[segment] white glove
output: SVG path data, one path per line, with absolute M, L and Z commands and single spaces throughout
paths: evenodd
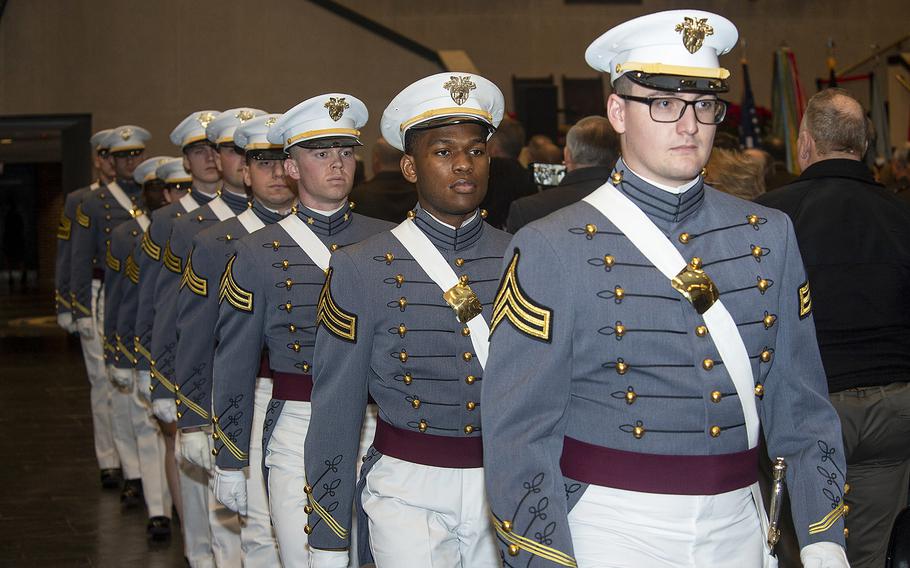
M 324 550 L 308 547 L 310 552 L 309 561 L 309 568 L 347 568 L 350 561 L 348 550 L 337 551 L 339 550 Z
M 137 370 L 137 390 L 142 397 L 147 403 L 151 403 L 150 378 L 150 371 L 144 370 Z
M 212 458 L 211 449 L 209 442 L 210 434 L 202 430 L 188 432 L 181 429 L 179 438 L 180 442 L 180 453 L 183 458 L 189 462 L 208 471 L 212 469 Z
M 172 423 L 177 421 L 177 413 L 175 400 L 171 398 L 166 398 L 162 399 L 157 399 L 152 401 L 152 410 L 154 415 L 163 422 L 168 423 Z
M 112 367 L 110 375 L 112 381 L 116 387 L 122 391 L 127 392 L 131 390 L 133 385 L 133 369 L 127 369 Z
M 91 317 L 76 318 L 76 328 L 82 339 L 88 341 L 92 340 L 95 333 L 94 323 Z
M 214 469 L 213 488 L 214 497 L 227 508 L 243 516 L 247 516 L 247 482 L 245 474 L 242 470 L 230 470 L 222 469 L 216 466 Z
M 71 312 L 61 312 L 57 314 L 57 322 L 60 327 L 64 330 L 69 333 L 75 333 L 77 330 Z
M 838 544 L 831 542 L 818 542 L 806 546 L 801 549 L 800 558 L 804 568 L 849 568 L 849 563 L 846 556 L 844 548 Z

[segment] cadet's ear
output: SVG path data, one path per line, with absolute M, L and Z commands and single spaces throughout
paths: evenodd
M 610 122 L 614 130 L 618 134 L 622 134 L 626 131 L 625 124 L 625 115 L 626 101 L 615 94 L 611 94 L 606 101 L 606 117 Z
M 252 187 L 252 181 L 250 171 L 250 166 L 249 161 L 245 161 L 242 167 L 242 172 L 244 183 L 247 187 Z
M 286 175 L 295 181 L 299 181 L 301 177 L 298 165 L 295 160 L 291 157 L 284 160 L 284 170 Z
M 406 180 L 411 183 L 417 183 L 417 173 L 414 158 L 408 154 L 404 154 L 400 161 L 400 168 L 403 175 Z
M 186 172 L 190 172 L 191 174 L 191 170 L 190 163 L 186 154 L 184 153 L 182 162 L 183 168 Z
M 221 173 L 223 173 L 223 167 L 221 155 L 219 151 L 215 151 L 214 154 L 216 166 L 217 170 Z

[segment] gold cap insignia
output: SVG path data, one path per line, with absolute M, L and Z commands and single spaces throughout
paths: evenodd
M 207 112 L 200 113 L 197 119 L 200 124 L 205 128 L 215 119 L 215 115 L 211 112 L 205 111 Z
M 121 130 L 120 134 L 121 138 L 125 141 L 130 139 L 134 133 L 132 129 L 130 128 L 125 128 Z
M 703 45 L 705 37 L 715 34 L 713 28 L 707 24 L 707 18 L 695 19 L 696 18 L 685 17 L 684 22 L 676 25 L 675 31 L 682 34 L 683 41 L 684 45 L 689 52 L 693 54 L 697 52 Z
M 465 76 L 461 77 L 455 76 L 450 76 L 450 80 L 444 83 L 443 88 L 448 90 L 453 101 L 459 105 L 463 105 L 468 99 L 470 91 L 477 88 L 476 84 L 472 82 L 470 76 Z
M 252 119 L 254 115 L 251 111 L 244 109 L 235 114 L 235 118 L 236 118 L 242 123 Z
M 273 116 L 266 120 L 265 125 L 266 127 L 270 127 L 274 125 L 277 121 L 277 117 Z
M 336 97 L 330 97 L 328 101 L 324 104 L 324 108 L 328 109 L 329 116 L 332 120 L 338 122 L 346 109 L 351 107 L 344 97 L 334 98 Z

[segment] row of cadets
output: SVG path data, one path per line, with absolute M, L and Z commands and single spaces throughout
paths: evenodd
M 306 100 L 283 114 L 267 133 L 269 143 L 280 144 L 289 155 L 283 164 L 297 195 L 295 210 L 281 221 L 235 241 L 235 254 L 229 260 L 223 276 L 216 336 L 213 397 L 217 497 L 223 502 L 238 510 L 250 499 L 242 468 L 261 466 L 251 462 L 252 435 L 260 430 L 253 422 L 261 417 L 255 410 L 257 376 L 261 376 L 260 357 L 264 347 L 268 352 L 268 367 L 273 377 L 272 394 L 265 417 L 262 447 L 271 518 L 277 536 L 281 561 L 285 568 L 309 565 L 307 539 L 302 531 L 307 513 L 303 471 L 304 463 L 303 442 L 309 422 L 317 309 L 330 255 L 389 227 L 388 223 L 357 215 L 347 198 L 352 189 L 355 168 L 354 147 L 360 145 L 359 134 L 369 115 L 362 102 L 347 93 L 329 93 Z M 372 428 L 366 427 L 363 439 L 372 439 Z

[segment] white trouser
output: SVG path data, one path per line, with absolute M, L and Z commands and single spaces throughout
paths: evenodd
M 209 519 L 208 490 L 208 473 L 203 469 L 183 459 L 180 455 L 180 432 L 178 428 L 175 446 L 175 456 L 177 460 L 180 483 L 180 491 L 182 499 L 182 526 L 184 541 L 184 552 L 191 568 L 210 568 L 216 566 L 212 548 L 212 537 Z
M 208 504 L 208 520 L 211 532 L 212 548 L 216 566 L 220 568 L 240 568 L 243 563 L 240 516 L 223 505 L 215 498 L 211 481 L 212 471 L 206 471 L 206 496 Z M 214 449 L 214 441 L 210 434 L 207 438 L 210 452 Z
M 150 383 L 149 373 L 132 370 L 133 378 L 133 386 L 130 398 L 130 413 L 133 432 L 137 442 L 139 466 L 143 487 L 144 495 L 149 517 L 162 516 L 170 517 L 172 502 L 166 479 L 164 468 L 164 440 L 157 423 L 152 414 L 150 405 L 143 396 L 143 390 L 148 391 Z
M 111 421 L 114 443 L 120 458 L 124 479 L 139 479 L 142 475 L 137 437 L 133 425 L 135 381 L 130 386 L 124 389 L 111 384 Z M 107 368 L 105 373 L 112 373 L 111 368 Z
M 761 568 L 764 554 L 763 539 L 755 505 L 749 487 L 711 496 L 669 495 L 637 492 L 590 485 L 568 516 L 576 560 L 579 568 L 646 568 L 658 566 L 676 568 Z
M 92 279 L 92 298 L 91 307 L 93 314 L 91 319 L 95 327 L 92 333 L 85 334 L 80 336 L 82 350 L 90 387 L 90 397 L 93 422 L 95 452 L 100 469 L 120 468 L 120 462 L 114 442 L 111 420 L 111 398 L 114 388 L 109 379 L 104 365 L 101 338 L 97 330 L 103 329 L 103 315 L 104 303 L 101 280 Z
M 268 469 L 269 504 L 273 523 L 278 541 L 280 557 L 284 568 L 308 567 L 309 555 L 306 536 L 302 529 L 307 523 L 307 515 L 304 511 L 307 501 L 303 488 L 305 484 L 304 453 L 304 444 L 311 414 L 310 402 L 286 401 L 272 433 L 266 453 L 265 464 Z M 357 462 L 358 472 L 364 456 L 371 445 L 375 433 L 376 419 L 375 407 L 370 406 L 365 414 Z M 351 524 L 350 567 L 355 568 L 359 566 L 357 560 L 356 523 Z
M 253 417 L 249 453 L 249 468 L 247 483 L 248 509 L 241 528 L 241 542 L 244 555 L 244 567 L 249 568 L 260 568 L 280 566 L 276 537 L 272 527 L 266 490 L 262 467 L 262 446 L 263 426 L 268 405 L 271 399 L 273 381 L 269 378 L 261 377 L 256 379 Z
M 461 568 L 500 567 L 500 561 L 485 494 L 483 468 L 443 468 L 411 463 L 388 456 L 382 456 L 368 472 L 362 497 L 364 509 L 369 519 L 370 545 L 377 568 L 411 568 L 444 567 Z

